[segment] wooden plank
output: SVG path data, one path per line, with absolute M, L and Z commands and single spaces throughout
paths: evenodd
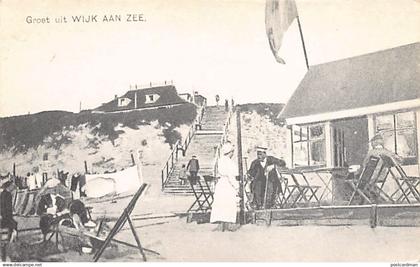
M 211 212 L 190 212 L 187 219 L 187 223 L 193 222 L 202 223 L 209 223 L 210 221 L 210 216 Z
M 276 226 L 307 226 L 311 225 L 316 226 L 341 226 L 362 225 L 366 225 L 370 224 L 368 219 L 361 220 L 363 219 L 351 219 L 353 220 L 345 219 L 317 219 L 315 220 L 280 220 L 272 221 L 271 225 Z
M 308 208 L 302 209 L 296 208 L 297 209 L 280 210 L 273 210 L 272 215 L 272 220 L 299 220 L 334 219 L 370 219 L 370 206 L 367 207 L 350 208 L 346 207 L 337 207 L 334 209 L 326 209 L 317 207 L 315 208 Z
M 339 206 L 328 206 L 304 208 L 282 209 L 261 210 L 251 211 L 247 212 L 246 216 L 249 223 L 258 224 L 263 223 L 267 225 L 315 225 L 371 225 L 372 227 L 381 226 L 420 226 L 420 204 L 409 205 L 407 204 L 382 204 L 380 205 Z M 210 221 L 210 212 L 201 212 L 199 213 L 190 213 L 188 217 L 188 222 L 207 223 Z
M 420 226 L 420 205 L 406 205 L 404 206 L 378 206 L 378 225 L 385 226 Z
M 371 227 L 382 226 L 416 226 L 420 225 L 420 205 L 364 205 L 362 206 L 335 206 L 325 207 L 303 208 L 287 209 L 265 210 L 255 211 L 256 223 L 263 221 L 269 224 L 271 220 L 272 225 L 362 225 L 371 225 Z

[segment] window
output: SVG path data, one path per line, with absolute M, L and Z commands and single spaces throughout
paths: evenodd
M 150 103 L 154 103 L 161 97 L 157 94 L 149 94 L 145 96 L 146 98 L 146 102 L 145 102 L 146 104 Z
M 131 99 L 123 97 L 119 98 L 118 99 L 118 107 L 124 107 L 128 105 L 131 101 Z
M 305 126 L 301 127 L 297 126 L 293 126 L 292 130 L 293 132 L 293 157 L 294 167 L 311 166 L 322 166 L 326 164 L 325 153 L 326 150 L 325 145 L 325 129 L 323 125 L 315 125 L 313 126 Z
M 385 115 L 376 116 L 375 123 L 375 129 L 376 133 L 381 133 L 384 139 L 384 144 L 385 148 L 399 155 L 404 159 L 403 163 L 407 165 L 412 164 L 416 164 L 417 160 L 416 124 L 416 120 L 414 112 L 403 112 L 405 113 L 400 113 Z

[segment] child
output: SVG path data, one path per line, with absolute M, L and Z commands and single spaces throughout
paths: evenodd
M 187 176 L 187 169 L 185 164 L 182 164 L 182 167 L 179 173 L 179 177 L 180 183 L 181 185 L 185 185 L 187 181 L 188 177 Z

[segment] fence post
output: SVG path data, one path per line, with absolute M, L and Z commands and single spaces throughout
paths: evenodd
M 244 196 L 244 175 L 243 170 L 242 153 L 242 149 L 241 122 L 241 117 L 239 107 L 236 111 L 237 129 L 237 144 L 238 148 L 237 149 L 238 157 L 239 179 L 240 179 L 239 186 L 240 207 L 239 220 L 240 224 L 242 225 L 246 223 L 246 219 Z
M 135 166 L 136 165 L 134 157 L 132 153 L 131 154 L 131 158 L 133 166 Z
M 84 161 L 84 166 L 86 175 L 88 172 L 87 163 L 88 162 Z
M 377 226 L 378 220 L 378 209 L 377 204 L 372 204 L 371 208 L 370 217 L 370 224 L 371 228 L 375 228 Z
M 163 192 L 164 188 L 164 172 L 162 169 L 161 174 L 161 189 Z

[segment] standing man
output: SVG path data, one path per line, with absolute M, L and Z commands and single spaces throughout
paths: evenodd
M 188 163 L 186 168 L 190 173 L 190 181 L 194 186 L 196 183 L 198 178 L 197 174 L 200 168 L 199 166 L 199 162 L 197 159 L 195 155 L 194 154 Z
M 2 192 L 0 194 L 0 200 L 1 222 L 1 228 L 5 228 L 8 229 L 8 240 L 10 243 L 15 241 L 17 237 L 17 222 L 14 220 L 13 215 L 13 198 L 11 193 L 13 185 L 14 184 L 10 181 L 6 181 L 1 187 L 2 188 Z
M 218 93 L 215 97 L 217 108 L 219 105 L 220 95 L 219 97 Z
M 266 169 L 271 166 L 285 167 L 286 163 L 282 160 L 266 154 L 267 148 L 263 146 L 257 146 L 257 159 L 252 162 L 248 174 L 252 178 L 251 189 L 253 196 L 253 203 L 251 204 L 255 209 L 270 208 L 274 205 L 277 193 L 280 187 L 280 182 L 277 176 L 277 173 Z

